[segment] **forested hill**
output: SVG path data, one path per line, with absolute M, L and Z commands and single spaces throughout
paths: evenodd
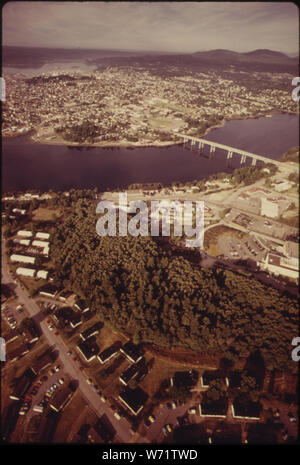
M 298 334 L 298 310 L 296 301 L 250 278 L 234 274 L 230 271 L 202 269 L 182 258 L 173 256 L 171 252 L 162 250 L 151 237 L 100 238 L 96 233 L 96 221 L 95 204 L 87 200 L 78 200 L 74 205 L 73 212 L 59 225 L 55 235 L 52 256 L 56 264 L 56 283 L 87 299 L 91 307 L 96 308 L 101 318 L 112 324 L 115 328 L 124 330 L 133 335 L 135 342 L 145 341 L 165 347 L 184 346 L 200 352 L 213 354 L 221 351 L 226 358 L 234 361 L 260 348 L 267 368 L 277 367 L 284 368 L 292 367 L 290 352 L 292 339 Z

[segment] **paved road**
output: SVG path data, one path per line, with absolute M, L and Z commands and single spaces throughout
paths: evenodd
M 69 349 L 60 336 L 61 335 L 55 335 L 53 331 L 50 331 L 46 322 L 46 318 L 35 300 L 29 297 L 26 291 L 22 289 L 20 284 L 16 280 L 14 291 L 20 303 L 24 304 L 25 308 L 29 315 L 40 327 L 49 345 L 54 351 L 58 351 L 60 361 L 63 366 L 65 372 L 73 379 L 78 381 L 78 387 L 85 399 L 98 416 L 106 414 L 116 430 L 118 436 L 122 442 L 126 443 L 130 442 L 132 435 L 129 422 L 125 419 L 117 420 L 107 405 L 101 401 L 99 396 L 91 385 L 87 384 L 85 375 L 79 371 L 79 367 L 78 363 L 74 362 L 72 358 L 67 355 Z M 2 282 L 7 284 L 12 283 L 13 279 L 10 275 L 6 256 L 5 255 L 5 242 L 3 238 L 2 243 Z

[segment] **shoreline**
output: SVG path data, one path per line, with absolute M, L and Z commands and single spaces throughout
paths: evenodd
M 29 141 L 35 143 L 43 145 L 54 145 L 74 147 L 84 147 L 117 148 L 128 148 L 132 149 L 137 148 L 162 147 L 168 147 L 183 144 L 183 141 L 164 141 L 142 142 L 117 141 L 107 142 L 103 141 L 94 143 L 79 143 L 61 140 L 48 140 L 45 138 L 37 138 L 35 133 L 32 132 L 36 130 L 31 130 L 23 134 L 2 134 L 2 138 L 4 139 L 8 138 L 27 137 Z M 256 119 L 270 117 L 280 114 L 287 114 L 296 116 L 300 116 L 298 112 L 272 111 L 262 115 L 249 115 L 245 117 L 235 116 L 223 119 L 220 123 L 216 124 L 205 129 L 204 133 L 200 135 L 194 136 L 195 137 L 203 138 L 212 130 L 225 126 L 226 123 L 231 121 L 238 120 Z

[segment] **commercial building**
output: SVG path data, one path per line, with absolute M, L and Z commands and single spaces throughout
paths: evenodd
M 284 255 L 288 258 L 290 265 L 298 269 L 299 269 L 299 245 L 297 242 L 287 241 L 286 241 L 284 245 L 283 250 Z
M 288 190 L 294 185 L 290 182 L 286 181 L 282 181 L 282 182 L 275 183 L 274 189 L 278 192 L 283 192 Z
M 278 276 L 280 275 L 296 279 L 299 277 L 299 272 L 298 265 L 293 265 L 290 260 L 283 256 L 279 254 L 272 253 L 268 253 L 264 262 L 259 264 L 261 268 L 270 272 Z

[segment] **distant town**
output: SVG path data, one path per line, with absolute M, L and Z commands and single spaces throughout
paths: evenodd
M 3 104 L 2 127 L 3 137 L 31 133 L 33 141 L 52 144 L 112 146 L 137 146 L 168 145 L 182 142 L 177 133 L 183 132 L 189 135 L 202 136 L 211 128 L 224 124 L 225 120 L 258 117 L 278 112 L 297 113 L 297 103 L 291 99 L 291 90 L 286 88 L 286 82 L 291 82 L 293 76 L 287 73 L 253 72 L 244 72 L 242 83 L 237 80 L 236 73 L 224 75 L 218 71 L 196 72 L 182 76 L 174 71 L 175 76 L 160 76 L 145 68 L 138 68 L 131 66 L 109 66 L 102 70 L 87 72 L 72 72 L 64 73 L 57 71 L 30 78 L 20 75 L 5 75 L 7 98 Z

